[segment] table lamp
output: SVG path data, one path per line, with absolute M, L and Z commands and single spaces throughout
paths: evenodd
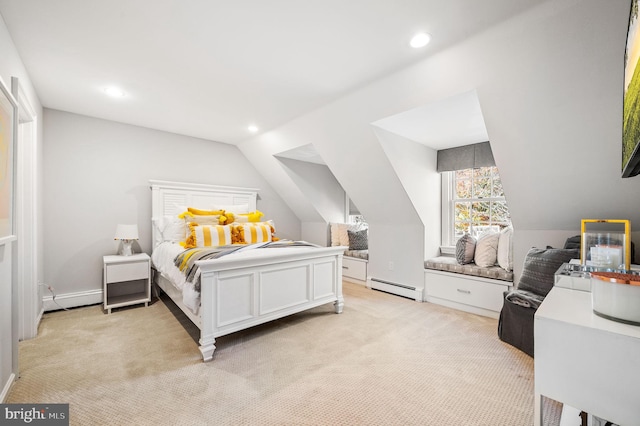
M 116 229 L 114 240 L 121 240 L 122 244 L 122 251 L 118 254 L 125 256 L 129 256 L 133 254 L 132 247 L 133 240 L 138 240 L 138 229 L 137 225 L 133 225 L 119 224 Z

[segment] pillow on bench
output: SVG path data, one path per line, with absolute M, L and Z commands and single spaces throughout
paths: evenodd
M 549 248 L 545 249 L 535 248 L 530 249 L 525 258 L 522 275 L 518 284 L 518 289 L 532 292 L 539 295 L 546 296 L 554 285 L 555 278 L 554 275 L 563 263 L 567 263 L 572 259 L 581 257 L 578 249 L 569 249 Z
M 480 267 L 490 267 L 495 265 L 497 261 L 498 246 L 500 235 L 499 233 L 491 232 L 486 232 L 479 237 L 476 243 L 474 258 L 475 264 Z
M 464 234 L 456 243 L 455 258 L 460 265 L 472 263 L 482 267 L 489 267 L 497 264 L 507 271 L 513 271 L 512 246 L 513 227 L 509 226 L 504 228 L 499 232 L 489 231 L 482 234 L 477 239 L 468 233 Z
M 455 256 L 458 263 L 462 265 L 474 262 L 475 251 L 476 247 L 477 240 L 472 236 L 466 232 L 456 243 L 456 251 Z
M 368 230 L 364 229 L 357 231 L 353 231 L 349 229 L 347 231 L 349 243 L 349 250 L 368 250 Z

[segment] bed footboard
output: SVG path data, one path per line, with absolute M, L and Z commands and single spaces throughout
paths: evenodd
M 249 252 L 244 256 L 232 256 L 198 262 L 201 269 L 201 324 L 200 349 L 204 361 L 211 361 L 215 348 L 215 338 L 332 302 L 335 304 L 335 313 L 342 313 L 344 301 L 342 293 L 342 259 L 343 247 L 323 247 L 321 248 L 301 248 L 284 253 L 279 249 L 271 249 L 274 253 L 266 255 L 259 255 Z

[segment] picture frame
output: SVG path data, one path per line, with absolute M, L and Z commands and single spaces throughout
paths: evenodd
M 0 242 L 15 235 L 14 210 L 15 178 L 15 153 L 17 118 L 17 102 L 4 82 L 0 77 Z
M 629 270 L 631 263 L 631 249 L 630 220 L 606 219 L 583 219 L 581 222 L 581 264 L 587 266 L 597 268 L 619 270 Z

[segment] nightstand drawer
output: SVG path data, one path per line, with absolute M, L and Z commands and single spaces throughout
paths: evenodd
M 106 265 L 106 283 L 112 283 L 126 281 L 130 281 L 149 278 L 149 262 L 145 261 L 140 262 L 115 264 Z

